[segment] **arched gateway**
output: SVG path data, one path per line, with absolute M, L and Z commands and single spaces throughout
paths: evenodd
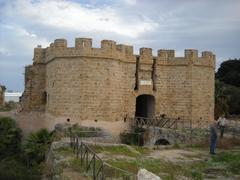
M 153 118 L 155 115 L 155 100 L 154 96 L 150 95 L 149 95 L 143 94 L 145 95 L 139 95 L 136 99 L 136 107 L 135 116 L 138 117 Z

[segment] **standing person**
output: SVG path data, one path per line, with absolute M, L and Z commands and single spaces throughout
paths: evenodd
M 220 137 L 223 138 L 224 131 L 226 123 L 226 119 L 224 115 L 223 115 L 219 117 L 218 121 L 220 128 Z
M 217 129 L 218 121 L 216 120 L 214 120 L 210 126 L 210 154 L 216 154 L 215 152 L 217 141 Z

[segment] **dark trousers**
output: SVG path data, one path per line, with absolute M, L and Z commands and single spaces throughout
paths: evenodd
M 224 130 L 225 126 L 220 126 L 220 130 L 221 132 L 220 137 L 223 138 Z
M 210 153 L 215 153 L 216 146 L 217 142 L 217 136 L 212 136 L 210 140 L 211 140 L 210 143 Z
M 217 134 L 216 129 L 211 127 L 210 132 L 210 153 L 212 154 L 216 153 L 215 152 L 217 141 Z

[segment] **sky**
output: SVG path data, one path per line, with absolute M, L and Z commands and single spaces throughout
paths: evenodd
M 24 91 L 24 66 L 32 64 L 33 50 L 38 44 L 45 48 L 57 38 L 62 38 L 67 39 L 69 47 L 74 46 L 74 39 L 77 37 L 87 37 L 93 39 L 93 46 L 100 47 L 100 41 L 103 39 L 110 39 L 122 44 L 134 45 L 134 53 L 139 54 L 139 48 L 144 47 L 149 47 L 153 49 L 153 53 L 155 56 L 158 49 L 175 49 L 177 56 L 183 56 L 185 49 L 196 49 L 200 52 L 205 50 L 212 51 L 217 57 L 217 69 L 222 61 L 232 58 L 240 58 L 240 0 L 134 0 L 0 0 L 0 83 L 6 86 L 8 90 L 19 91 Z

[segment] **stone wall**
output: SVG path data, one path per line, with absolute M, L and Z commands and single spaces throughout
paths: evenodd
M 0 106 L 3 106 L 4 104 L 4 98 L 5 90 L 6 90 L 5 86 L 0 85 Z
M 129 105 L 132 105 L 127 101 L 131 95 L 131 91 L 134 87 L 134 77 L 130 78 L 125 74 L 134 74 L 134 64 L 128 64 L 113 60 L 107 60 L 94 58 L 88 59 L 90 58 L 73 58 L 69 59 L 65 58 L 60 58 L 56 61 L 48 63 L 46 72 L 47 74 L 46 85 L 46 89 L 48 96 L 47 111 L 57 116 L 63 116 L 85 120 L 116 121 L 123 118 L 129 109 Z
M 42 63 L 36 63 L 32 66 L 29 66 L 25 67 L 25 88 L 22 99 L 21 98 L 22 103 L 22 107 L 24 111 L 33 111 L 31 110 L 43 111 L 45 110 L 46 98 L 45 84 L 46 76 L 46 65 Z
M 207 54 L 211 57 L 206 57 L 201 59 L 201 61 L 207 61 L 208 60 L 213 63 L 212 66 L 202 66 L 198 64 L 194 65 L 192 69 L 192 119 L 195 121 L 202 120 L 211 122 L 214 118 L 214 89 L 215 73 L 214 69 L 215 65 L 215 57 L 212 53 L 208 52 L 203 52 L 203 56 Z
M 211 52 L 205 52 L 199 57 L 197 51 L 189 49 L 185 51 L 184 57 L 175 57 L 175 50 L 158 50 L 158 57 L 152 57 L 152 48 L 141 48 L 139 55 L 133 55 L 133 46 L 119 45 L 115 42 L 110 40 L 103 40 L 101 43 L 101 48 L 92 48 L 92 39 L 84 38 L 77 38 L 75 41 L 75 47 L 68 47 L 65 39 L 57 39 L 49 47 L 45 48 L 38 47 L 34 49 L 34 61 L 33 65 L 26 68 L 25 79 L 24 105 L 26 110 L 44 110 L 55 117 L 71 118 L 76 122 L 83 123 L 83 121 L 98 123 L 100 127 L 102 122 L 118 122 L 120 131 L 125 128 L 124 121 L 130 117 L 134 117 L 136 109 L 136 98 L 140 95 L 144 94 L 153 96 L 155 100 L 155 114 L 166 114 L 168 117 L 185 119 L 195 121 L 201 119 L 210 121 L 213 117 L 214 103 L 214 79 L 215 57 Z
M 160 50 L 158 55 L 157 64 L 157 71 L 156 69 L 157 77 L 156 83 L 157 89 L 156 98 L 158 103 L 156 108 L 161 114 L 165 114 L 170 117 L 192 120 L 193 122 L 201 119 L 207 121 L 212 120 L 214 112 L 214 77 L 215 61 L 215 57 L 212 53 L 208 52 L 203 52 L 201 57 L 198 57 L 198 52 L 195 50 L 185 50 L 185 57 L 174 57 L 174 50 Z M 170 55 L 166 54 L 168 53 L 173 53 Z

